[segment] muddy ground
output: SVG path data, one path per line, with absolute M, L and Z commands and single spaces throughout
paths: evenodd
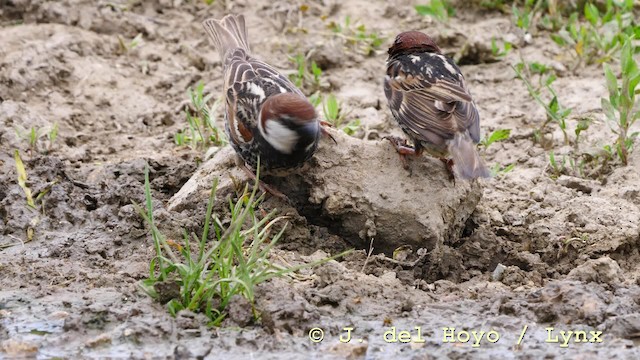
M 640 179 L 640 151 L 633 156 L 631 164 L 594 179 L 549 176 L 546 150 L 532 141 L 534 130 L 546 118 L 543 109 L 533 102 L 509 66 L 519 61 L 515 52 L 502 59 L 491 59 L 490 38 L 522 38 L 505 14 L 462 8 L 446 26 L 416 14 L 411 1 L 283 1 L 216 1 L 211 7 L 196 1 L 0 0 L 0 334 L 0 358 L 219 358 L 317 358 L 321 359 L 396 358 L 640 358 Z M 144 165 L 149 164 L 154 198 L 168 223 L 197 231 L 205 204 L 200 201 L 177 215 L 162 209 L 197 170 L 204 153 L 174 145 L 174 134 L 186 125 L 182 108 L 187 88 L 204 79 L 206 92 L 220 93 L 220 63 L 200 26 L 200 20 L 233 11 L 246 14 L 253 52 L 283 70 L 294 68 L 286 55 L 313 50 L 311 56 L 323 68 L 327 91 L 334 92 L 364 128 L 355 134 L 372 142 L 387 134 L 401 135 L 386 107 L 381 85 L 386 47 L 398 31 L 417 28 L 433 34 L 450 55 L 465 47 L 459 58 L 481 114 L 484 133 L 503 127 L 513 130 L 510 140 L 492 145 L 483 155 L 489 164 L 516 164 L 513 170 L 483 183 L 483 196 L 460 236 L 448 238 L 436 265 L 429 262 L 393 261 L 381 254 L 368 258 L 362 246 L 345 259 L 260 285 L 256 303 L 264 318 L 261 324 L 247 323 L 241 304 L 221 329 L 206 328 L 204 315 L 181 313 L 176 319 L 139 289 L 138 282 L 146 277 L 154 251 L 148 231 L 130 201 L 143 202 Z M 590 66 L 574 75 L 562 65 L 568 51 L 555 46 L 544 33 L 520 49 L 525 58 L 554 66 L 560 74 L 555 86 L 564 105 L 573 108 L 570 124 L 587 115 L 595 120 L 580 146 L 597 148 L 614 140 L 598 107 L 606 89 L 600 66 Z M 354 246 L 325 222 L 298 217 L 274 254 L 274 261 L 307 262 Z M 346 16 L 388 40 L 370 57 L 348 47 L 326 29 L 329 21 L 342 22 Z M 38 211 L 27 208 L 12 156 L 19 150 L 28 174 L 27 183 L 35 195 L 48 191 L 38 202 Z M 44 136 L 37 149 L 30 149 L 28 140 L 15 136 L 34 127 L 47 129 L 57 122 L 60 136 L 50 147 Z M 559 330 L 584 330 L 593 342 L 570 342 L 563 348 Z M 456 334 L 462 342 L 447 342 L 443 330 L 487 332 L 475 348 L 473 335 L 464 343 L 466 332 Z M 557 154 L 566 153 L 559 130 L 546 135 Z M 394 342 L 390 329 L 413 331 L 410 343 Z M 128 42 L 141 32 L 142 42 L 128 50 L 120 48 L 118 36 Z M 312 328 L 324 329 L 324 340 L 316 344 L 307 336 Z M 347 326 L 355 328 L 349 344 L 338 341 Z M 425 212 L 429 212 L 429 190 L 425 190 Z M 521 344 L 516 343 L 527 325 Z

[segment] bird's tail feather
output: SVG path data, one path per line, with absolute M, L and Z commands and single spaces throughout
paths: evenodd
M 472 140 L 469 134 L 465 132 L 456 134 L 454 139 L 450 140 L 448 144 L 449 152 L 452 158 L 457 175 L 462 178 L 468 180 L 478 178 L 487 178 L 491 176 L 491 173 L 484 163 L 476 149 L 475 145 Z
M 215 48 L 219 51 L 221 59 L 225 58 L 227 52 L 232 51 L 238 48 L 243 48 L 248 54 L 250 50 L 248 42 L 248 35 L 245 24 L 245 20 L 243 15 L 236 15 L 230 14 L 219 20 L 211 18 L 203 21 L 202 25 L 209 36 Z

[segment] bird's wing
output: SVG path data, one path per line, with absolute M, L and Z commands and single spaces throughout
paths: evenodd
M 229 126 L 231 141 L 237 144 L 246 143 L 253 140 L 253 135 L 251 129 L 259 113 L 259 108 L 261 103 L 266 97 L 260 83 L 260 79 L 247 59 L 247 53 L 242 49 L 238 48 L 225 59 L 224 79 L 224 87 L 226 95 L 226 116 Z
M 410 62 L 395 60 L 389 62 L 385 84 L 385 91 L 391 110 L 399 122 L 416 135 L 415 137 L 440 146 L 446 140 L 453 138 L 457 132 L 468 130 L 473 140 L 479 142 L 479 115 L 471 96 L 467 89 L 462 75 L 457 67 L 442 55 L 438 55 L 442 60 L 431 58 L 428 62 L 422 61 Z

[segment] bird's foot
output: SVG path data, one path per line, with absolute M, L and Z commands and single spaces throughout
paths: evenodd
M 455 187 L 455 177 L 454 168 L 453 170 L 454 163 L 452 159 L 442 158 L 440 158 L 448 172 L 450 181 L 452 181 Z
M 334 128 L 334 125 L 328 122 L 324 121 L 320 121 L 320 126 L 321 124 L 320 130 L 322 135 L 326 137 L 329 137 L 336 145 L 337 143 L 337 142 L 334 137 L 327 129 L 327 127 L 332 128 Z
M 399 155 L 403 166 L 406 170 L 410 170 L 408 161 L 407 156 L 418 156 L 421 154 L 416 149 L 408 145 L 406 139 L 394 136 L 385 136 L 383 139 L 389 140 L 395 148 Z

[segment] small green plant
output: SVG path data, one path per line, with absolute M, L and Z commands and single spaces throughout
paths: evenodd
M 551 150 L 548 154 L 549 159 L 549 163 L 551 167 L 552 174 L 551 175 L 552 178 L 557 178 L 562 174 L 565 172 L 566 162 L 566 157 L 564 156 L 563 155 L 562 160 L 560 163 L 556 161 L 555 154 L 553 150 Z
M 507 11 L 507 4 L 510 0 L 481 0 L 479 4 L 480 7 L 490 10 L 497 10 L 503 12 Z
M 119 52 L 121 54 L 127 54 L 136 48 L 141 44 L 142 40 L 142 33 L 137 34 L 132 40 L 128 41 L 125 40 L 122 36 L 118 36 Z
M 213 211 L 217 182 L 217 178 L 213 183 L 207 207 L 201 236 L 189 235 L 184 231 L 182 244 L 166 238 L 159 230 L 154 219 L 148 167 L 145 171 L 145 193 L 146 209 L 134 203 L 135 208 L 149 226 L 156 254 L 150 265 L 149 277 L 141 283 L 142 289 L 155 299 L 166 301 L 168 310 L 173 317 L 183 309 L 204 313 L 210 320 L 210 325 L 219 326 L 226 315 L 226 307 L 234 296 L 240 295 L 247 299 L 252 306 L 252 314 L 256 320 L 260 315 L 255 308 L 255 286 L 274 277 L 280 277 L 303 268 L 311 267 L 335 258 L 328 258 L 313 263 L 292 267 L 285 267 L 272 263 L 269 258 L 270 252 L 284 232 L 286 226 L 276 234 L 272 236 L 271 232 L 275 224 L 283 221 L 285 217 L 275 217 L 275 211 L 259 219 L 260 211 L 255 210 L 262 200 L 256 196 L 257 184 L 251 193 L 247 184 L 236 202 L 229 201 L 230 219 L 227 226 Z
M 553 150 L 550 150 L 548 154 L 550 174 L 551 179 L 557 179 L 561 174 L 582 177 L 587 177 L 585 168 L 588 164 L 592 168 L 596 162 L 591 161 L 583 157 L 576 152 L 571 152 L 567 154 L 563 154 L 558 161 L 557 156 Z
M 569 144 L 569 139 L 567 131 L 567 119 L 570 114 L 572 109 L 561 106 L 556 92 L 552 86 L 557 77 L 554 73 L 550 72 L 548 67 L 535 63 L 527 64 L 523 61 L 512 67 L 518 78 L 523 81 L 530 95 L 538 104 L 544 108 L 547 115 L 545 122 L 540 126 L 536 132 L 538 138 L 549 123 L 554 122 L 559 126 L 563 133 L 565 144 Z M 532 85 L 532 74 L 538 74 L 538 86 Z M 544 91 L 547 95 L 542 95 Z M 547 101 L 543 97 L 548 99 Z
M 208 105 L 213 95 L 212 94 L 204 95 L 204 82 L 199 82 L 194 89 L 189 88 L 187 93 L 192 109 L 187 106 L 184 109 L 187 122 L 187 127 L 177 133 L 174 137 L 175 145 L 182 146 L 189 144 L 193 150 L 199 148 L 205 149 L 212 146 L 223 146 L 227 143 L 223 134 L 216 125 L 214 115 L 220 104 L 220 100 L 215 101 L 212 106 Z
M 575 142 L 576 146 L 580 143 L 580 137 L 581 133 L 589 129 L 590 125 L 592 124 L 593 120 L 591 117 L 584 117 L 584 116 L 579 119 L 575 129 L 574 128 L 574 132 L 576 136 Z
M 55 142 L 57 138 L 58 134 L 58 124 L 57 121 L 47 133 L 47 137 L 49 144 L 49 149 L 50 151 L 51 147 Z
M 509 42 L 503 42 L 502 46 L 502 50 L 497 43 L 495 38 L 492 38 L 491 43 L 491 47 L 492 55 L 496 58 L 500 58 L 504 57 L 509 54 L 512 49 L 513 49 L 513 45 Z
M 608 64 L 603 64 L 609 95 L 608 99 L 604 98 L 601 100 L 602 108 L 613 132 L 617 135 L 617 139 L 613 147 L 622 163 L 626 166 L 628 163 L 628 156 L 633 147 L 634 141 L 638 136 L 638 132 L 628 133 L 633 124 L 640 118 L 640 111 L 636 107 L 636 96 L 640 91 L 637 86 L 640 82 L 640 71 L 636 62 L 633 57 L 634 55 L 631 39 L 625 36 L 621 54 L 621 80 L 620 85 Z
M 431 0 L 428 5 L 416 5 L 415 8 L 418 14 L 425 16 L 430 16 L 435 19 L 442 22 L 447 22 L 449 18 L 455 16 L 455 9 L 449 4 L 447 0 Z
M 589 165 L 590 168 L 594 168 L 594 165 L 598 162 L 580 155 L 579 153 L 574 151 L 567 154 L 563 154 L 559 160 L 553 150 L 550 150 L 548 154 L 550 175 L 551 179 L 556 179 L 562 174 L 581 177 L 587 177 L 585 166 Z
M 27 184 L 27 176 L 26 169 L 23 162 L 21 158 L 18 150 L 15 150 L 14 155 L 14 160 L 16 165 L 16 169 L 18 176 L 18 183 L 21 188 L 25 194 L 26 202 L 28 206 L 35 209 L 36 207 L 31 190 Z
M 504 141 L 510 138 L 511 129 L 497 129 L 490 134 L 486 136 L 479 142 L 479 146 L 483 147 L 485 151 L 494 143 Z M 497 163 L 490 169 L 493 177 L 494 176 L 505 174 L 513 170 L 515 166 L 514 163 L 502 166 L 504 165 Z
M 513 22 L 516 26 L 520 28 L 526 32 L 529 32 L 533 24 L 536 13 L 541 10 L 544 2 L 543 0 L 524 0 L 524 7 L 521 8 L 517 6 L 515 2 L 512 5 L 512 10 Z
M 308 99 L 312 105 L 316 108 L 322 103 L 323 99 L 322 95 L 318 92 L 315 93 L 308 97 Z
M 572 69 L 576 69 L 582 64 L 604 63 L 616 57 L 622 45 L 623 35 L 632 36 L 636 35 L 640 36 L 640 26 L 635 23 L 633 12 L 633 1 L 622 1 L 606 0 L 605 11 L 601 12 L 596 5 L 590 2 L 586 3 L 583 10 L 584 20 L 580 18 L 577 12 L 572 13 L 561 29 L 550 37 L 560 46 L 567 46 L 572 48 L 572 55 L 575 61 Z
M 490 170 L 492 176 L 498 176 L 506 174 L 512 171 L 515 167 L 515 163 L 512 163 L 507 165 L 503 165 L 499 163 L 496 163 Z
M 511 129 L 497 129 L 487 136 L 486 136 L 478 143 L 486 149 L 493 143 L 502 141 L 506 140 L 510 137 Z
M 54 185 L 56 181 L 52 182 L 47 188 L 39 192 L 35 200 L 31 190 L 27 183 L 28 179 L 26 169 L 20 155 L 18 150 L 15 150 L 14 155 L 14 159 L 16 166 L 16 171 L 18 175 L 18 184 L 23 190 L 28 208 L 36 209 L 36 202 L 43 201 L 44 196 L 50 191 L 50 187 Z M 26 240 L 20 242 L 24 243 L 32 241 L 35 235 L 35 229 L 39 222 L 39 218 L 38 214 L 34 214 L 29 223 L 26 230 Z M 0 244 L 0 249 L 12 246 L 15 244 Z
M 59 130 L 57 122 L 50 127 L 33 127 L 28 130 L 17 128 L 15 130 L 17 137 L 22 140 L 27 141 L 30 154 L 40 151 L 47 153 L 52 151 L 54 144 L 57 139 Z M 46 138 L 46 144 L 41 144 L 44 138 Z
M 323 72 L 322 70 L 315 61 L 309 62 L 309 58 L 299 52 L 296 56 L 289 56 L 289 60 L 293 63 L 297 71 L 289 75 L 289 79 L 299 88 L 303 90 L 305 93 L 312 94 L 317 92 L 324 88 L 328 87 L 328 83 L 322 78 Z
M 324 98 L 323 111 L 326 121 L 333 125 L 337 127 L 341 125 L 344 120 L 344 116 L 341 112 L 341 107 L 337 99 L 334 94 L 330 94 Z
M 560 155 L 551 150 L 548 153 L 548 172 L 551 178 L 555 179 L 564 174 L 577 177 L 598 179 L 601 180 L 613 170 L 613 162 L 615 159 L 615 152 L 609 144 L 600 149 L 596 148 L 590 148 L 585 151 L 576 147 Z
M 355 135 L 362 126 L 361 123 L 360 119 L 354 119 L 347 124 L 342 127 L 341 130 L 350 136 L 355 136 Z
M 343 131 L 347 134 L 351 136 L 355 134 L 361 125 L 359 119 L 352 120 L 345 124 L 347 114 L 342 111 L 341 105 L 333 94 L 329 94 L 324 98 L 323 109 L 324 117 L 326 121 L 335 127 Z
M 366 56 L 370 56 L 374 55 L 376 51 L 380 49 L 386 38 L 380 36 L 379 33 L 367 31 L 365 24 L 352 24 L 350 16 L 346 16 L 343 24 L 332 21 L 328 24 L 328 28 L 331 30 L 331 35 L 341 38 L 348 44 L 354 47 L 359 52 Z

